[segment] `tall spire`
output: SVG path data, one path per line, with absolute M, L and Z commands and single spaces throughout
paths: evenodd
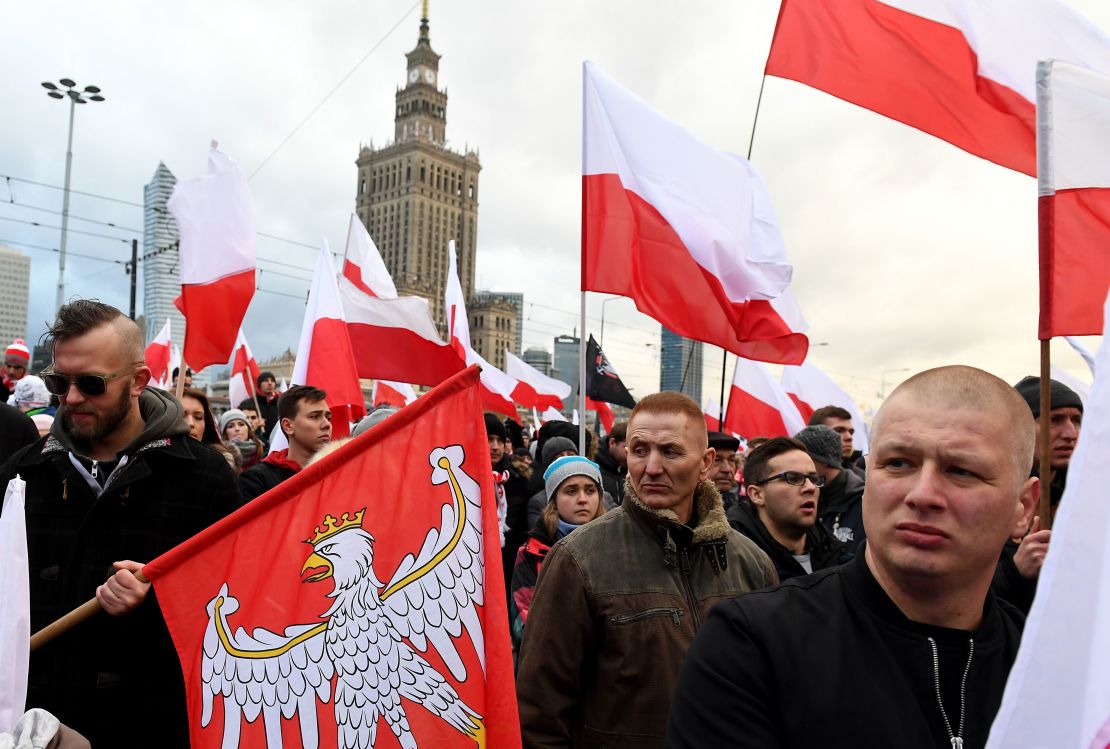
M 428 0 L 423 0 L 422 9 L 422 14 L 420 28 L 420 41 L 429 41 L 429 25 Z

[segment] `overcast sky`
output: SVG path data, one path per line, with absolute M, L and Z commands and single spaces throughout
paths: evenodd
M 73 188 L 142 204 L 142 188 L 162 160 L 181 179 L 202 174 L 211 137 L 251 174 L 362 57 L 379 45 L 313 117 L 251 178 L 260 231 L 311 246 L 259 237 L 260 285 L 245 322 L 245 333 L 260 358 L 296 345 L 315 251 L 323 235 L 340 250 L 355 194 L 359 144 L 392 139 L 394 89 L 403 83 L 405 54 L 417 41 L 420 4 L 395 0 L 349 2 L 23 3 L 6 0 L 0 58 L 0 174 L 55 185 L 63 184 L 67 104 L 49 99 L 39 83 L 64 77 L 101 87 L 108 101 L 79 108 L 74 137 Z M 948 363 L 979 365 L 1012 382 L 1038 369 L 1036 181 L 963 153 L 951 145 L 792 81 L 767 78 L 751 157 L 772 192 L 794 268 L 794 289 L 811 326 L 812 362 L 829 372 L 867 407 L 875 404 L 885 371 L 888 388 L 912 371 Z M 548 3 L 431 1 L 431 40 L 441 59 L 440 83 L 449 90 L 447 133 L 453 147 L 478 147 L 482 162 L 477 268 L 477 287 L 525 293 L 524 345 L 551 348 L 551 338 L 577 326 L 580 216 L 581 61 L 589 58 L 620 83 L 715 147 L 745 153 L 778 2 L 694 3 L 670 0 Z M 15 246 L 33 258 L 29 332 L 36 338 L 53 312 L 58 254 L 14 243 L 58 247 L 59 231 L 16 222 L 60 223 L 61 191 L 0 178 L 0 243 Z M 659 325 L 620 299 L 605 306 L 605 350 L 637 395 L 658 390 Z M 129 286 L 119 264 L 74 257 L 68 260 L 66 295 L 94 296 L 127 309 Z M 140 207 L 73 195 L 70 214 L 116 224 L 121 230 L 72 219 L 71 228 L 130 240 L 143 225 Z M 69 251 L 125 261 L 130 247 L 121 241 L 70 233 Z M 704 399 L 715 397 L 720 383 L 721 351 L 706 346 Z M 1110 31 L 1110 5 L 1103 0 L 1070 0 L 1093 23 Z M 1054 361 L 1088 382 L 1091 376 L 1062 340 L 1053 346 Z M 599 336 L 602 295 L 590 294 L 589 331 Z M 265 261 L 299 264 L 303 272 Z

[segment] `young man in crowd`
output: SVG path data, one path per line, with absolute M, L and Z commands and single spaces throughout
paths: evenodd
M 821 488 L 818 510 L 818 521 L 838 540 L 845 544 L 847 551 L 854 556 L 865 538 L 862 511 L 862 500 L 865 483 L 855 472 L 843 468 L 841 439 L 838 434 L 829 427 L 821 425 L 807 427 L 796 434 L 795 438 L 804 445 L 813 461 L 817 472 L 824 478 L 825 484 Z
M 1029 477 L 1034 445 L 1034 423 L 1026 404 L 1008 384 L 985 372 L 968 367 L 946 367 L 923 372 L 902 383 L 882 406 L 874 421 L 863 511 L 868 543 L 852 562 L 719 605 L 700 632 L 685 661 L 672 706 L 667 740 L 673 748 L 726 746 L 757 749 L 870 746 L 909 749 L 984 745 L 1020 641 L 1024 617 L 988 590 L 1000 548 L 1015 529 L 1028 522 L 1037 501 L 1038 479 Z
M 326 402 L 326 392 L 310 386 L 293 386 L 283 394 L 277 404 L 280 427 L 288 442 L 288 448 L 271 452 L 260 462 L 244 471 L 238 478 L 244 501 L 252 500 L 268 491 L 300 471 L 318 451 L 331 441 L 331 412 Z
M 817 520 L 819 497 L 824 480 L 814 467 L 814 462 L 802 443 L 786 437 L 775 437 L 761 444 L 748 455 L 745 465 L 745 483 L 748 500 L 746 506 L 735 505 L 727 513 L 732 527 L 754 541 L 771 559 L 781 581 L 843 563 L 849 557 L 842 543 L 836 540 Z
M 3 486 L 18 474 L 25 480 L 32 632 L 40 629 L 95 596 L 103 610 L 31 655 L 27 706 L 45 708 L 98 746 L 189 746 L 184 685 L 178 657 L 150 587 L 137 576 L 145 563 L 199 532 L 240 505 L 234 473 L 220 454 L 189 438 L 180 404 L 166 393 L 146 386 L 152 375 L 145 365 L 142 334 L 136 324 L 112 306 L 78 299 L 61 307 L 48 335 L 53 339 L 53 364 L 42 376 L 50 392 L 60 397 L 60 406 L 50 434 L 12 456 L 0 469 Z
M 602 449 L 597 452 L 597 463 L 601 472 L 604 491 L 608 492 L 615 504 L 620 505 L 623 500 L 625 479 L 627 475 L 627 422 L 616 423 L 606 437 Z
M 279 394 L 277 390 L 277 381 L 275 375 L 269 371 L 264 371 L 259 374 L 256 384 L 256 390 L 257 406 L 260 410 L 259 415 L 263 422 L 262 431 L 256 430 L 262 438 L 268 442 L 272 440 L 272 436 L 281 418 L 279 411 Z
M 265 422 L 259 413 L 258 408 L 253 398 L 242 401 L 237 408 L 244 413 L 253 432 L 262 442 L 264 446 L 268 446 L 268 441 L 264 438 L 265 428 Z
M 8 402 L 9 398 L 14 392 L 15 384 L 26 375 L 30 364 L 30 350 L 23 338 L 16 338 L 5 350 L 2 374 L 0 381 L 0 402 Z
M 171 391 L 176 391 L 177 383 L 180 372 L 180 367 L 176 367 L 172 370 L 171 377 Z M 191 368 L 186 368 L 184 376 L 184 388 L 191 388 L 193 375 Z
M 865 478 L 865 462 L 861 451 L 854 450 L 854 436 L 855 430 L 852 419 L 851 413 L 842 407 L 831 405 L 816 409 L 808 421 L 809 426 L 821 425 L 828 426 L 840 436 L 842 445 L 842 467 L 856 472 L 861 478 Z
M 670 700 L 683 656 L 704 618 L 715 603 L 775 583 L 774 569 L 764 554 L 728 526 L 718 491 L 708 479 L 715 453 L 708 446 L 704 419 L 699 405 L 681 393 L 665 392 L 643 397 L 635 407 L 627 429 L 629 485 L 624 504 L 562 539 L 549 551 L 542 566 L 523 639 L 519 661 L 517 693 L 525 747 L 608 746 L 662 747 Z
M 512 464 L 507 428 L 499 416 L 487 412 L 484 417 L 500 525 L 503 569 L 507 591 L 510 582 L 517 551 L 526 539 L 529 529 L 527 525 L 528 481 Z

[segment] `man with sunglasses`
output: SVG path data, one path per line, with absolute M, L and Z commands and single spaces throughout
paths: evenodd
M 91 740 L 92 746 L 189 746 L 182 675 L 176 653 L 149 584 L 140 580 L 141 565 L 207 527 L 240 505 L 235 477 L 222 455 L 189 438 L 180 404 L 166 393 L 147 386 L 152 374 L 144 364 L 142 334 L 136 324 L 110 305 L 78 299 L 63 306 L 47 335 L 53 339 L 53 364 L 41 375 L 49 390 L 61 400 L 50 434 L 12 456 L 0 469 L 0 482 L 6 483 L 18 474 L 25 480 L 32 632 L 38 630 L 95 596 L 104 610 L 31 655 L 27 707 L 42 707 Z
M 686 656 L 672 705 L 667 743 L 673 748 L 726 746 L 755 749 L 807 749 L 811 747 L 898 747 L 904 749 L 984 746 L 1020 642 L 1024 616 L 989 590 L 1002 543 L 1032 516 L 1039 491 L 1038 478 L 1029 478 L 1034 446 L 1034 421 L 1024 400 L 1004 381 L 977 368 L 954 366 L 925 371 L 903 382 L 882 405 L 873 424 L 863 509 L 867 537 L 862 552 L 848 563 L 725 602 L 712 612 Z
M 818 498 L 825 479 L 817 472 L 813 461 L 803 444 L 791 438 L 776 437 L 761 444 L 750 452 L 744 470 L 748 506 L 736 505 L 728 510 L 728 515 L 731 526 L 755 542 L 773 561 L 781 581 L 843 563 L 849 558 L 843 544 L 831 535 L 817 520 Z

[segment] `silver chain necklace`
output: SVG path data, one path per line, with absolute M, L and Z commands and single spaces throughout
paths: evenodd
M 941 698 L 938 648 L 934 637 L 928 637 L 932 652 L 934 675 L 934 683 L 937 703 L 950 740 L 951 749 L 963 749 L 963 737 L 965 725 L 966 701 L 966 686 L 974 652 L 974 640 L 969 638 L 969 654 L 961 682 L 960 693 L 960 707 L 958 731 L 954 733 Z

